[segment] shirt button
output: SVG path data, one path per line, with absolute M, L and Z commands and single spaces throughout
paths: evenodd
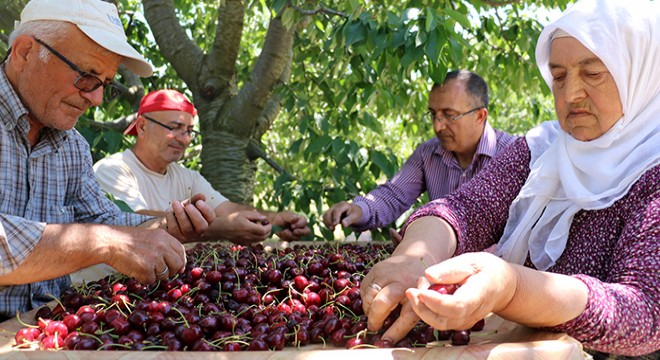
M 8 124 L 6 127 L 7 130 L 13 130 L 14 127 L 13 124 Z

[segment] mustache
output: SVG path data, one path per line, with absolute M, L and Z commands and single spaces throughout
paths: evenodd
M 94 105 L 87 98 L 79 97 L 79 99 L 68 99 L 65 103 L 69 104 L 69 105 L 79 109 L 84 112 L 85 111 L 92 107 Z
M 567 113 L 593 113 L 591 106 L 587 103 L 574 103 L 576 104 L 571 104 L 566 108 Z
M 171 146 L 176 146 L 180 147 L 184 149 L 188 146 L 182 142 L 175 139 L 174 139 L 168 144 Z

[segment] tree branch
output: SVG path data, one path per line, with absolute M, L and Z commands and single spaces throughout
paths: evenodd
M 120 66 L 118 71 L 121 75 L 123 80 L 121 81 L 126 88 L 126 92 L 121 96 L 129 102 L 134 110 L 137 111 L 140 101 L 144 95 L 144 86 L 139 77 L 134 73 L 130 71 L 122 64 Z
M 218 17 L 214 43 L 209 54 L 207 68 L 212 75 L 208 77 L 209 83 L 203 85 L 201 94 L 206 100 L 211 100 L 217 96 L 218 89 L 227 89 L 232 88 L 235 81 L 236 71 L 236 60 L 238 56 L 244 24 L 245 10 L 244 4 L 242 0 L 227 0 L 224 6 L 220 6 L 218 10 Z
M 122 133 L 128 125 L 134 121 L 137 117 L 137 113 L 133 113 L 128 115 L 114 120 L 109 122 L 101 122 L 92 120 L 91 118 L 81 117 L 79 123 L 83 123 L 88 126 L 93 130 L 102 131 L 113 130 Z
M 516 3 L 520 3 L 520 0 L 505 0 L 501 1 L 485 0 L 481 0 L 482 2 L 486 4 L 494 7 L 498 7 L 512 4 Z
M 188 86 L 194 92 L 199 89 L 194 89 L 203 58 L 203 53 L 189 38 L 184 29 L 180 26 L 172 0 L 143 0 L 144 14 L 162 54 L 172 65 L 179 75 Z
M 309 16 L 313 15 L 322 14 L 339 16 L 344 18 L 348 18 L 348 15 L 345 13 L 331 9 L 326 7 L 320 6 L 313 10 L 307 10 L 300 7 L 296 5 L 293 4 L 290 6 L 303 15 Z
M 285 29 L 279 16 L 270 21 L 267 33 L 262 50 L 252 71 L 250 77 L 233 102 L 229 111 L 229 117 L 234 122 L 233 133 L 247 137 L 249 136 L 249 131 L 254 128 L 254 124 L 262 113 L 272 94 L 274 88 L 281 81 L 281 77 L 291 59 L 292 53 L 293 35 L 295 31 L 295 26 L 290 29 Z

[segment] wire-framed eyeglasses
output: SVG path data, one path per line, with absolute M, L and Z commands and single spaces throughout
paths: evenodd
M 142 115 L 144 118 L 168 130 L 171 134 L 175 135 L 184 136 L 189 136 L 191 140 L 195 138 L 198 134 L 198 132 L 192 129 L 187 128 L 182 126 L 176 127 L 170 126 L 143 114 Z
M 60 53 L 39 38 L 34 37 L 35 41 L 44 47 L 70 67 L 73 70 L 78 73 L 78 77 L 74 80 L 73 85 L 78 89 L 84 92 L 92 92 L 102 86 L 104 89 L 104 101 L 108 102 L 114 99 L 118 96 L 124 93 L 124 87 L 121 85 L 111 80 L 104 81 L 92 74 L 82 70 L 76 65 Z
M 446 114 L 442 112 L 438 112 L 431 110 L 425 113 L 425 117 L 429 118 L 431 122 L 435 121 L 437 119 L 444 119 L 448 124 L 452 124 L 456 122 L 460 119 L 470 114 L 484 108 L 482 107 L 477 107 L 468 111 L 455 115 L 451 116 Z

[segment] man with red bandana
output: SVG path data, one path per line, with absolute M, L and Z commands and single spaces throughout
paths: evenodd
M 207 203 L 215 210 L 216 218 L 205 234 L 205 239 L 221 239 L 240 244 L 246 244 L 261 241 L 270 236 L 273 224 L 284 228 L 276 234 L 284 240 L 296 240 L 311 233 L 306 218 L 288 211 L 272 212 L 257 210 L 249 206 L 229 201 L 208 182 L 199 172 L 188 169 L 177 163 L 183 156 L 186 149 L 197 133 L 193 128 L 197 112 L 193 104 L 182 94 L 175 90 L 166 89 L 150 92 L 141 100 L 137 118 L 126 130 L 124 134 L 137 136 L 135 145 L 131 148 L 103 159 L 96 163 L 94 167 L 96 176 L 104 190 L 127 204 L 136 212 L 151 215 L 159 215 L 169 207 L 172 199 L 183 201 L 196 193 L 204 193 Z

